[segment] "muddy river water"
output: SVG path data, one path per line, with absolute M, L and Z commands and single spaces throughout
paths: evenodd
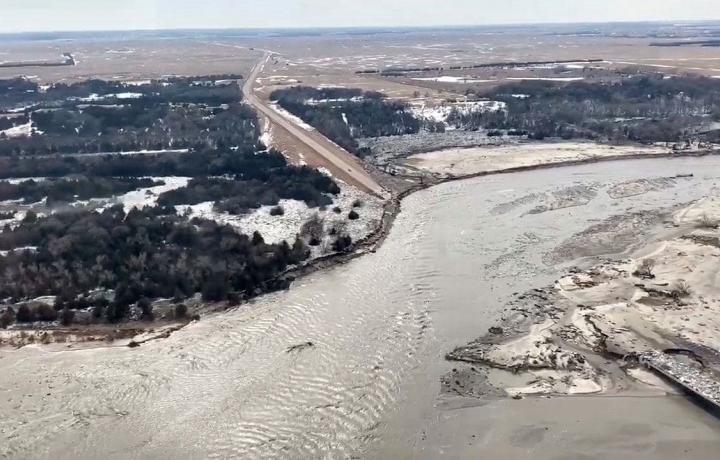
M 0 455 L 19 458 L 390 458 L 468 458 L 575 458 L 662 458 L 657 452 L 678 453 L 683 458 L 702 458 L 703 449 L 718 449 L 720 423 L 680 397 L 647 394 L 523 400 L 460 400 L 441 394 L 440 378 L 454 366 L 443 359 L 445 353 L 481 335 L 498 320 L 512 295 L 553 282 L 569 265 L 591 263 L 574 257 L 617 253 L 671 228 L 665 216 L 644 220 L 617 241 L 604 241 L 573 254 L 574 246 L 561 244 L 586 228 L 614 216 L 669 207 L 719 192 L 720 158 L 624 161 L 485 177 L 443 184 L 409 196 L 386 241 L 377 252 L 297 281 L 289 291 L 265 296 L 236 310 L 202 319 L 164 340 L 150 342 L 136 349 L 116 348 L 56 352 L 33 347 L 0 351 Z M 633 187 L 631 196 L 607 192 L 616 183 L 669 176 L 695 174 L 645 187 Z M 313 346 L 290 349 L 311 341 Z

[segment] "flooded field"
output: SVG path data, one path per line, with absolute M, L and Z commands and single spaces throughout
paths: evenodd
M 662 217 L 673 208 L 719 192 L 720 157 L 623 161 L 486 177 L 436 186 L 408 197 L 386 241 L 375 253 L 297 281 L 289 291 L 266 296 L 235 310 L 202 319 L 164 340 L 147 343 L 138 348 L 103 348 L 81 351 L 61 351 L 31 347 L 0 351 L 0 455 L 15 458 L 189 458 L 440 457 L 456 458 L 484 453 L 498 458 L 578 458 L 563 447 L 582 448 L 586 458 L 706 458 L 719 447 L 720 423 L 680 397 L 638 389 L 623 395 L 515 401 L 450 397 L 442 393 L 439 379 L 454 366 L 443 359 L 446 352 L 477 337 L 500 319 L 504 306 L 517 294 L 555 281 L 571 264 L 588 265 L 597 257 L 620 253 L 672 229 L 671 221 Z M 643 212 L 656 216 L 622 235 L 622 240 L 586 247 L 572 255 L 573 236 L 607 218 Z M 695 176 L 663 181 L 667 186 L 617 193 L 627 182 L 687 175 Z

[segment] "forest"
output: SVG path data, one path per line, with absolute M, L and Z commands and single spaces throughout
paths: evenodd
M 114 322 L 124 319 L 131 305 L 143 299 L 166 298 L 184 299 L 199 292 L 208 301 L 226 300 L 229 295 L 249 296 L 272 287 L 275 278 L 290 265 L 298 264 L 308 257 L 309 251 L 299 239 L 292 247 L 284 242 L 278 245 L 267 245 L 259 234 L 251 236 L 239 234 L 231 227 L 206 220 L 194 219 L 189 222 L 174 214 L 165 214 L 163 208 L 135 209 L 126 214 L 120 205 L 98 212 L 79 211 L 56 214 L 39 219 L 27 219 L 14 229 L 0 233 L 0 248 L 33 247 L 37 250 L 11 252 L 0 258 L 0 299 L 9 298 L 15 301 L 45 295 L 57 295 L 56 310 L 94 307 L 96 316 Z M 87 293 L 98 288 L 114 290 L 114 301 L 90 300 Z
M 32 122 L 33 136 L 13 138 L 0 133 L 0 156 L 96 153 L 175 149 L 205 149 L 235 147 L 255 142 L 257 138 L 253 132 L 256 128 L 253 111 L 240 103 L 242 98 L 240 88 L 235 79 L 222 77 L 239 77 L 231 75 L 209 77 L 185 77 L 132 85 L 122 83 L 91 80 L 70 85 L 59 83 L 42 91 L 35 83 L 21 79 L 0 81 L 0 112 L 13 110 L 12 117 L 0 115 L 0 126 L 18 125 L 17 114 Z
M 545 81 L 525 81 L 502 85 L 490 91 L 483 92 L 477 95 L 507 103 L 507 111 L 462 114 L 456 111 L 449 116 L 448 123 L 460 129 L 519 130 L 528 133 L 531 138 L 540 140 L 549 137 L 592 139 L 611 142 L 630 141 L 646 143 L 659 142 L 679 142 L 695 139 L 703 141 L 715 141 L 719 139 L 717 130 L 702 128 L 712 122 L 720 120 L 720 80 L 702 77 L 688 76 L 667 78 L 660 74 L 642 74 L 617 81 L 603 82 L 574 82 L 567 84 Z
M 242 103 L 236 75 L 178 78 L 130 86 L 120 83 L 94 80 L 70 85 L 56 85 L 41 91 L 36 85 L 23 79 L 0 81 L 0 102 L 7 111 L 23 105 L 22 111 L 0 117 L 0 126 L 12 127 L 23 121 L 33 121 L 33 136 L 18 138 L 0 137 L 0 179 L 29 178 L 25 181 L 0 181 L 1 218 L 13 221 L 0 232 L 0 303 L 5 305 L 1 324 L 61 319 L 64 325 L 72 322 L 73 311 L 90 309 L 98 322 L 126 320 L 131 309 L 142 308 L 144 319 L 152 319 L 152 299 L 163 298 L 181 300 L 199 294 L 207 301 L 236 300 L 288 285 L 280 276 L 287 268 L 305 261 L 310 253 L 301 238 L 294 244 L 266 244 L 261 234 L 245 235 L 230 226 L 177 214 L 176 205 L 214 201 L 216 210 L 239 215 L 264 205 L 276 206 L 281 199 L 304 200 L 311 208 L 329 204 L 340 189 L 333 179 L 313 169 L 289 165 L 283 155 L 260 144 L 256 114 Z M 121 195 L 131 191 L 163 185 L 163 177 L 190 177 L 187 186 L 160 194 L 156 205 L 127 211 L 122 205 L 72 208 L 65 204 Z M 13 203 L 25 205 L 41 202 L 43 213 L 28 211 L 22 221 L 14 221 Z M 16 307 L 18 303 L 41 296 L 57 296 L 53 309 L 41 305 Z M 117 152 L 136 149 L 177 149 L 173 151 L 121 154 Z M 352 242 L 345 238 L 337 244 L 338 250 L 346 250 Z M 113 295 L 94 295 L 99 290 Z M 83 155 L 99 151 L 110 153 Z
M 422 123 L 412 115 L 404 103 L 386 100 L 380 92 L 366 92 L 356 89 L 334 88 L 318 89 L 307 87 L 294 87 L 275 91 L 271 95 L 271 100 L 275 101 L 283 108 L 317 129 L 321 133 L 345 149 L 360 156 L 369 153 L 359 149 L 356 138 L 388 136 L 419 133 Z
M 309 168 L 303 167 L 290 170 L 294 173 L 289 176 L 280 174 L 269 177 L 267 181 L 261 181 L 257 179 L 237 180 L 213 177 L 204 177 L 192 179 L 187 186 L 164 193 L 159 198 L 158 203 L 162 206 L 193 205 L 210 201 L 216 202 L 214 206 L 217 211 L 237 215 L 262 206 L 274 206 L 282 199 L 292 199 L 303 201 L 310 207 L 317 207 L 332 204 L 332 199 L 328 196 L 339 193 L 339 187 L 327 176 L 318 177 L 317 172 Z

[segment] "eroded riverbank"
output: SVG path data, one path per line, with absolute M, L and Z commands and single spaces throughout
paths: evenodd
M 409 196 L 382 246 L 352 262 L 300 278 L 289 291 L 270 294 L 240 308 L 194 323 L 168 338 L 135 348 L 50 353 L 39 348 L 0 351 L 2 400 L 0 404 L 3 453 L 11 457 L 72 458 L 122 457 L 130 448 L 138 458 L 165 456 L 197 458 L 240 456 L 247 458 L 341 456 L 385 457 L 389 455 L 429 457 L 462 455 L 475 434 L 484 440 L 474 445 L 483 452 L 521 452 L 507 440 L 524 428 L 531 440 L 539 439 L 528 426 L 542 426 L 542 410 L 533 411 L 530 400 L 503 402 L 453 397 L 441 393 L 441 377 L 452 369 L 443 356 L 496 323 L 514 294 L 555 281 L 571 262 L 547 265 L 547 255 L 572 236 L 609 217 L 658 210 L 659 204 L 688 203 L 714 192 L 720 160 L 710 157 L 701 159 L 651 160 L 609 163 L 494 176 L 443 184 Z M 683 436 L 703 444 L 719 438 L 720 429 L 691 408 L 656 394 L 658 401 L 652 405 L 645 395 L 635 403 L 649 409 L 635 418 L 642 442 L 656 446 L 660 436 L 677 448 Z M 672 176 L 693 173 L 695 178 L 632 197 L 613 198 L 602 190 L 591 200 L 583 193 L 577 206 L 550 206 L 563 190 L 599 184 L 609 187 L 631 180 Z M 586 420 L 587 410 L 569 403 L 563 417 L 555 417 L 557 427 L 565 420 L 582 420 L 571 428 L 580 444 L 601 445 L 616 416 L 605 412 L 602 420 Z M 688 429 L 670 431 L 657 425 L 651 407 L 682 418 Z M 636 232 L 642 241 L 667 229 L 662 219 L 642 223 Z M 543 437 L 533 445 L 553 456 L 552 437 Z M 465 414 L 465 430 L 454 425 Z M 552 210 L 534 213 L 526 211 L 544 206 Z M 491 428 L 500 417 L 504 431 Z M 628 452 L 629 446 L 619 445 L 615 453 Z M 521 200 L 528 195 L 539 197 L 535 202 Z M 311 341 L 313 347 L 290 348 Z M 630 238 L 624 246 L 641 243 Z

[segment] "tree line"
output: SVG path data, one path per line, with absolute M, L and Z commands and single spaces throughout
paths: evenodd
M 82 177 L 73 178 L 51 179 L 38 181 L 32 180 L 15 183 L 0 181 L 0 201 L 13 200 L 21 200 L 25 203 L 34 203 L 46 199 L 48 205 L 60 202 L 68 203 L 78 200 L 87 200 L 93 198 L 103 198 L 125 193 L 142 188 L 164 185 L 164 181 L 143 178 L 128 177 L 124 178 Z
M 720 81 L 704 77 L 688 76 L 666 78 L 660 74 L 642 74 L 616 81 L 563 83 L 544 81 L 528 81 L 506 84 L 478 95 L 505 102 L 508 110 L 493 112 L 461 113 L 454 110 L 447 122 L 459 129 L 515 130 L 528 133 L 533 140 L 551 137 L 592 139 L 605 141 L 666 142 L 680 142 L 693 137 L 712 141 L 718 137 L 718 132 L 700 133 L 708 121 L 720 120 Z
M 0 298 L 16 301 L 47 295 L 59 295 L 56 309 L 94 307 L 96 316 L 114 322 L 125 318 L 131 306 L 146 299 L 159 298 L 186 298 L 200 292 L 207 301 L 221 301 L 231 296 L 249 296 L 277 286 L 276 277 L 290 265 L 298 264 L 309 256 L 309 251 L 300 238 L 292 247 L 285 242 L 278 244 L 266 244 L 258 233 L 252 236 L 239 234 L 231 227 L 200 219 L 186 220 L 161 208 L 124 212 L 121 205 L 98 212 L 81 211 L 61 213 L 33 220 L 26 220 L 16 228 L 0 233 L 0 248 L 5 250 L 27 246 L 36 247 L 35 251 L 11 252 L 0 260 Z M 114 300 L 90 300 L 90 292 L 98 288 L 114 290 Z

